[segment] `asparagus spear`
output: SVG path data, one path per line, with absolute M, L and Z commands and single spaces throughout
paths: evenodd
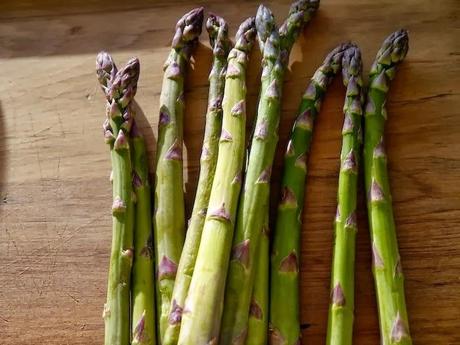
M 170 345 L 177 344 L 181 322 L 181 314 L 191 281 L 203 229 L 217 161 L 218 147 L 222 124 L 222 102 L 225 80 L 225 72 L 227 65 L 227 56 L 231 47 L 231 42 L 228 36 L 228 26 L 224 19 L 211 14 L 208 19 L 206 25 L 213 51 L 213 64 L 209 78 L 210 82 L 208 102 L 208 110 L 206 118 L 206 125 L 202 149 L 200 175 L 193 210 L 180 260 L 172 297 L 172 303 L 169 316 L 169 323 L 163 341 L 163 345 Z
M 319 5 L 318 1 L 310 1 L 306 0 L 297 2 L 292 6 L 288 17 L 279 35 L 272 12 L 262 4 L 259 8 L 256 17 L 259 45 L 263 53 L 263 67 L 261 79 L 261 92 L 255 129 L 250 151 L 244 190 L 241 196 L 235 233 L 233 240 L 233 255 L 230 263 L 225 295 L 224 315 L 222 323 L 222 344 L 243 344 L 247 336 L 248 319 L 254 279 L 254 261 L 257 256 L 261 231 L 264 219 L 261 215 L 264 209 L 268 207 L 271 169 L 278 139 L 278 129 L 282 89 L 285 71 L 290 50 L 295 39 L 303 25 L 309 20 Z
M 180 345 L 217 344 L 219 340 L 219 331 L 222 312 L 225 282 L 229 259 L 238 198 L 240 193 L 245 147 L 245 123 L 246 71 L 248 56 L 252 46 L 256 31 L 254 18 L 249 18 L 241 24 L 236 36 L 236 44 L 229 54 L 223 102 L 223 121 L 220 139 L 218 157 L 205 224 L 190 287 L 183 311 L 179 341 Z
M 376 290 L 382 345 L 407 345 L 412 344 L 410 333 L 404 293 L 404 285 L 392 207 L 386 156 L 384 148 L 384 126 L 387 116 L 385 104 L 390 82 L 395 76 L 396 67 L 406 56 L 408 48 L 408 33 L 404 30 L 400 30 L 390 35 L 384 42 L 370 71 L 369 87 L 364 120 L 365 124 L 364 137 L 364 167 L 368 214 L 373 254 L 373 268 Z
M 157 151 L 155 182 L 155 196 L 154 229 L 155 251 L 157 267 L 157 315 L 159 315 L 159 337 L 163 338 L 168 322 L 171 298 L 178 264 L 185 237 L 184 202 L 183 193 L 183 168 L 182 159 L 184 98 L 183 94 L 184 82 L 184 74 L 188 60 L 201 32 L 203 17 L 203 8 L 197 8 L 184 15 L 177 23 L 170 54 L 165 64 L 165 71 L 160 99 L 160 106 Z
M 136 197 L 134 229 L 134 254 L 132 278 L 132 316 L 131 320 L 132 324 L 132 345 L 156 345 L 156 340 L 154 274 L 152 232 L 151 203 L 151 191 L 148 176 L 148 165 L 145 141 L 135 122 L 133 122 L 131 133 L 131 140 L 133 175 L 133 186 Z
M 99 81 L 107 100 L 107 118 L 104 124 L 104 136 L 106 141 L 110 146 L 113 175 L 112 236 L 112 244 L 108 282 L 107 300 L 104 306 L 103 317 L 105 321 L 105 345 L 126 345 L 130 343 L 130 313 L 129 309 L 130 301 L 130 282 L 133 253 L 133 226 L 132 171 L 129 142 L 129 136 L 133 118 L 133 114 L 130 104 L 136 92 L 139 73 L 139 62 L 137 58 L 131 59 L 124 68 L 118 72 L 111 56 L 104 52 L 100 52 L 96 60 L 96 68 Z
M 281 344 L 292 345 L 297 344 L 300 340 L 299 301 L 299 265 L 301 222 L 301 217 L 304 203 L 305 183 L 307 172 L 307 159 L 312 138 L 314 121 L 318 113 L 327 88 L 340 67 L 343 53 L 350 46 L 347 44 L 341 44 L 329 53 L 322 64 L 314 74 L 302 98 L 298 112 L 298 116 L 293 126 L 285 155 L 281 186 L 282 194 L 278 209 L 272 247 L 270 289 L 270 323 L 269 338 L 271 344 Z
M 341 155 L 341 165 L 338 184 L 337 209 L 335 221 L 335 240 L 333 252 L 331 283 L 331 299 L 329 309 L 329 316 L 327 338 L 327 345 L 352 345 L 354 301 L 354 277 L 355 241 L 357 229 L 356 218 L 357 190 L 358 179 L 361 125 L 362 105 L 362 67 L 361 54 L 358 47 L 353 46 L 345 51 L 342 62 L 343 81 L 346 88 L 345 104 L 343 109 L 345 118 L 342 133 L 343 137 Z
M 245 345 L 262 345 L 267 344 L 269 307 L 269 248 L 270 244 L 269 223 L 269 209 L 267 208 L 264 212 L 264 221 L 259 246 L 259 251 L 256 263 L 255 272 L 255 279 L 249 311 L 248 329 L 248 333 Z

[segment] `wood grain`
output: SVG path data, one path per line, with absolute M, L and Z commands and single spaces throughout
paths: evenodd
M 96 53 L 103 48 L 111 52 L 120 64 L 135 54 L 141 59 L 142 67 L 137 101 L 141 110 L 140 121 L 149 143 L 150 155 L 154 155 L 158 105 L 162 74 L 161 65 L 166 57 L 174 23 L 181 14 L 197 5 L 224 16 L 231 23 L 232 33 L 244 18 L 255 13 L 257 1 L 167 1 L 106 2 L 74 0 L 63 2 L 57 0 L 27 1 L 3 0 L 0 6 L 0 344 L 101 344 L 103 336 L 102 307 L 105 297 L 110 237 L 110 210 L 109 156 L 101 135 L 104 103 L 95 78 L 94 63 Z M 354 40 L 362 48 L 366 71 L 385 35 L 402 26 L 410 30 L 411 49 L 393 84 L 388 104 L 389 118 L 387 130 L 390 171 L 401 255 L 406 278 L 407 300 L 415 344 L 460 345 L 458 326 L 460 318 L 460 96 L 460 2 L 453 0 L 438 2 L 427 0 L 385 1 L 357 0 L 323 0 L 320 11 L 294 47 L 289 76 L 286 80 L 279 148 L 274 176 L 273 201 L 277 196 L 281 157 L 300 95 L 313 71 L 330 49 L 343 40 Z M 337 80 L 328 94 L 318 122 L 311 155 L 304 222 L 302 261 L 302 300 L 303 344 L 324 344 L 326 326 L 332 241 L 332 221 L 334 216 L 344 91 Z M 187 208 L 191 209 L 198 172 L 198 161 L 203 131 L 207 92 L 207 76 L 211 58 L 207 38 L 204 34 L 187 79 L 186 93 L 187 111 L 185 130 L 186 161 L 185 184 Z M 361 196 L 357 253 L 355 345 L 378 344 L 379 340 L 364 203 Z M 254 52 L 249 75 L 249 113 L 253 116 L 258 92 L 259 54 Z M 286 14 L 289 1 L 267 1 L 280 20 Z

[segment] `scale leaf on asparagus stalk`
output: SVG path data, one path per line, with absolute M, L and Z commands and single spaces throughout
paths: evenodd
M 209 77 L 210 84 L 209 88 L 208 107 L 204 137 L 200 162 L 200 173 L 195 200 L 183 250 L 180 259 L 173 293 L 168 326 L 163 341 L 163 345 L 172 345 L 177 344 L 180 330 L 182 312 L 192 277 L 208 206 L 217 160 L 219 141 L 222 125 L 222 103 L 225 81 L 225 73 L 227 66 L 227 57 L 231 46 L 231 42 L 228 36 L 228 26 L 224 19 L 211 14 L 208 19 L 206 25 L 213 54 L 212 68 Z
M 151 206 L 151 190 L 149 180 L 147 152 L 144 138 L 138 128 L 134 120 L 131 131 L 131 152 L 133 172 L 133 187 L 136 197 L 134 217 L 134 256 L 132 274 L 132 285 L 131 300 L 132 316 L 131 320 L 132 326 L 131 330 L 132 334 L 132 345 L 156 345 L 155 296 L 155 287 L 153 253 L 153 248 Z
M 270 344 L 297 345 L 300 340 L 299 288 L 299 257 L 300 253 L 301 217 L 304 204 L 305 184 L 307 173 L 307 161 L 309 154 L 314 126 L 314 122 L 317 116 L 326 91 L 333 78 L 340 69 L 344 51 L 349 48 L 349 44 L 341 44 L 329 53 L 322 64 L 314 74 L 303 96 L 299 107 L 298 114 L 291 132 L 284 159 L 281 187 L 281 199 L 279 203 L 273 239 L 270 272 L 270 329 L 269 334 Z
M 253 291 L 256 261 L 258 254 L 260 238 L 264 221 L 263 212 L 268 206 L 269 202 L 270 180 L 272 166 L 278 138 L 278 134 L 282 89 L 289 53 L 296 38 L 306 22 L 308 22 L 318 7 L 320 1 L 304 0 L 293 4 L 288 16 L 279 34 L 273 15 L 269 9 L 262 5 L 258 9 L 256 17 L 256 23 L 259 45 L 263 54 L 260 97 L 255 128 L 250 150 L 244 188 L 240 200 L 231 258 L 226 286 L 221 341 L 222 345 L 237 344 L 244 344 L 248 333 L 249 310 Z
M 103 316 L 105 323 L 105 345 L 130 345 L 130 288 L 133 251 L 133 215 L 134 217 L 132 178 L 132 167 L 129 140 L 134 113 L 131 108 L 131 102 L 136 93 L 139 74 L 139 62 L 137 58 L 132 59 L 118 72 L 112 58 L 107 52 L 100 52 L 96 60 L 96 69 L 99 81 L 107 100 L 107 118 L 103 126 L 105 140 L 110 146 L 112 166 L 113 199 L 112 212 L 113 216 L 112 245 L 108 281 L 107 300 L 104 306 Z
M 364 118 L 364 169 L 369 225 L 372 243 L 373 267 L 380 326 L 381 340 L 381 345 L 411 345 L 412 341 L 410 336 L 404 289 L 404 280 L 401 265 L 394 220 L 386 154 L 384 148 L 384 128 L 387 117 L 385 106 L 390 81 L 394 78 L 397 66 L 406 56 L 408 49 L 408 33 L 404 30 L 400 30 L 391 34 L 384 42 L 371 68 Z
M 235 46 L 229 54 L 223 102 L 223 120 L 218 152 L 218 158 L 209 203 L 208 209 L 194 271 L 183 311 L 179 340 L 179 345 L 218 344 L 219 338 L 227 269 L 229 260 L 237 207 L 241 186 L 245 147 L 246 101 L 246 70 L 249 53 L 252 47 L 256 32 L 254 18 L 248 18 L 240 27 L 237 33 Z
M 162 339 L 166 330 L 168 323 L 171 300 L 177 268 L 185 238 L 184 199 L 183 188 L 183 165 L 182 156 L 183 134 L 184 94 L 184 76 L 191 53 L 197 42 L 202 29 L 203 13 L 203 8 L 197 8 L 184 15 L 177 23 L 171 51 L 164 67 L 165 71 L 160 101 L 155 181 L 154 220 L 154 238 L 155 246 L 157 285 L 157 313 L 159 320 L 159 338 Z
M 351 345 L 353 333 L 354 303 L 354 281 L 355 243 L 357 228 L 356 215 L 359 165 L 362 129 L 361 128 L 363 95 L 362 88 L 362 65 L 360 48 L 352 46 L 344 52 L 342 63 L 343 82 L 346 89 L 345 103 L 343 108 L 344 116 L 344 122 L 342 132 L 342 147 L 340 157 L 340 168 L 337 198 L 337 210 L 335 220 L 333 256 L 332 264 L 330 301 L 327 340 L 326 345 Z

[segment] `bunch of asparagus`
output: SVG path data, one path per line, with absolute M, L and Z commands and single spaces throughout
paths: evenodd
M 139 59 L 131 59 L 119 72 L 110 54 L 102 52 L 97 55 L 96 64 L 98 79 L 107 100 L 107 117 L 103 125 L 104 138 L 110 148 L 112 164 L 111 180 L 113 185 L 113 233 L 108 285 L 107 301 L 104 307 L 103 315 L 105 322 L 105 344 L 131 344 L 155 344 L 156 337 L 153 286 L 153 259 L 151 241 L 152 230 L 151 221 L 150 192 L 148 178 L 148 167 L 144 140 L 135 122 L 135 111 L 132 104 L 137 88 L 139 73 Z
M 260 5 L 256 15 L 242 22 L 236 34 L 234 47 L 230 41 L 227 22 L 216 14 L 209 15 L 206 24 L 213 56 L 209 79 L 208 107 L 200 163 L 200 174 L 192 213 L 186 232 L 184 207 L 182 150 L 184 113 L 184 78 L 191 55 L 201 33 L 204 14 L 203 8 L 197 8 L 185 14 L 177 23 L 169 55 L 164 66 L 163 86 L 160 99 L 154 197 L 152 206 L 145 141 L 135 121 L 134 99 L 139 75 L 139 61 L 133 58 L 119 71 L 109 53 L 101 52 L 96 61 L 98 79 L 107 101 L 107 118 L 103 125 L 105 141 L 109 144 L 112 164 L 113 202 L 113 232 L 107 296 L 104 312 L 106 345 L 173 345 L 220 344 L 227 345 L 300 344 L 299 285 L 302 216 L 308 159 L 314 125 L 327 89 L 335 75 L 341 70 L 346 89 L 334 243 L 327 345 L 352 344 L 354 301 L 354 269 L 358 180 L 363 138 L 361 124 L 364 113 L 364 172 L 368 197 L 368 208 L 382 345 L 411 344 L 400 261 L 393 218 L 383 142 L 383 130 L 386 117 L 385 102 L 389 81 L 395 76 L 395 67 L 406 56 L 408 37 L 404 30 L 393 33 L 384 43 L 371 69 L 369 88 L 366 103 L 363 90 L 361 52 L 355 44 L 343 43 L 331 51 L 313 76 L 302 98 L 286 150 L 281 185 L 281 193 L 273 235 L 269 230 L 269 203 L 271 171 L 277 145 L 283 83 L 291 49 L 297 37 L 319 7 L 319 0 L 300 0 L 293 4 L 284 23 L 278 28 L 270 8 Z M 256 37 L 262 54 L 261 88 L 255 124 L 246 159 L 246 78 L 249 56 Z

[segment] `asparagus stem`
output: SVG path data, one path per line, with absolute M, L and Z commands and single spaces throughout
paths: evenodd
M 357 229 L 356 214 L 359 162 L 361 128 L 362 102 L 363 98 L 362 87 L 362 65 L 360 49 L 352 45 L 344 54 L 342 64 L 343 81 L 346 88 L 345 104 L 343 109 L 345 118 L 342 133 L 343 138 L 340 158 L 341 162 L 338 185 L 337 208 L 335 223 L 335 239 L 333 251 L 331 282 L 331 299 L 329 309 L 327 340 L 327 345 L 351 345 L 353 332 L 354 294 L 354 277 L 355 241 Z
M 112 244 L 108 282 L 107 300 L 104 306 L 103 317 L 105 321 L 105 345 L 128 345 L 130 341 L 130 283 L 133 254 L 133 207 L 132 170 L 130 154 L 129 138 L 133 117 L 133 113 L 130 104 L 136 92 L 139 73 L 139 59 L 131 59 L 124 68 L 118 72 L 111 56 L 104 52 L 100 52 L 96 60 L 96 66 L 98 78 L 107 100 L 107 120 L 103 123 L 105 141 L 110 145 L 113 172 L 112 239 Z
M 209 77 L 210 81 L 208 103 L 208 107 L 201 159 L 200 175 L 192 214 L 188 228 L 184 246 L 179 263 L 172 299 L 168 326 L 163 341 L 163 345 L 172 345 L 177 344 L 181 323 L 181 315 L 192 277 L 208 206 L 217 160 L 219 140 L 222 124 L 222 103 L 225 81 L 225 72 L 227 65 L 227 56 L 231 46 L 231 42 L 228 36 L 228 26 L 224 19 L 211 14 L 207 20 L 206 27 L 209 34 L 210 42 L 213 52 L 213 66 Z
M 254 18 L 248 18 L 240 27 L 237 33 L 235 46 L 229 54 L 223 102 L 223 122 L 219 146 L 218 159 L 208 209 L 194 271 L 182 316 L 182 322 L 179 339 L 179 344 L 183 345 L 210 344 L 217 344 L 219 340 L 219 331 L 222 312 L 225 283 L 237 206 L 240 191 L 245 148 L 245 129 L 246 109 L 245 105 L 246 89 L 246 71 L 248 56 L 252 46 L 255 35 L 255 23 Z
M 248 333 L 245 345 L 263 345 L 267 344 L 269 307 L 269 248 L 270 244 L 269 235 L 269 209 L 267 208 L 264 212 L 264 221 L 262 230 L 262 234 L 259 245 L 259 252 L 256 259 L 255 276 L 254 285 L 251 302 L 249 310 Z
M 134 256 L 132 274 L 132 316 L 131 320 L 132 324 L 132 345 L 156 345 L 156 339 L 154 275 L 151 206 L 151 191 L 148 176 L 148 165 L 146 148 L 144 139 L 137 127 L 134 121 L 131 131 L 131 139 L 133 175 L 133 186 L 136 197 L 134 223 Z
M 171 52 L 165 64 L 165 71 L 160 99 L 160 105 L 155 182 L 154 238 L 157 269 L 157 315 L 159 315 L 159 336 L 162 340 L 167 327 L 172 293 L 178 264 L 183 246 L 185 235 L 184 202 L 183 191 L 183 163 L 182 158 L 184 97 L 183 93 L 184 83 L 184 74 L 192 49 L 196 44 L 202 28 L 203 14 L 203 8 L 197 8 L 184 15 L 177 23 L 175 35 L 173 39 Z
M 368 214 L 373 254 L 373 270 L 375 282 L 382 345 L 407 345 L 412 344 L 410 333 L 404 293 L 404 282 L 397 242 L 397 238 L 393 214 L 390 187 L 387 168 L 387 162 L 384 147 L 384 127 L 387 115 L 385 104 L 390 81 L 394 78 L 396 67 L 406 56 L 408 48 L 408 36 L 406 30 L 400 30 L 390 35 L 384 42 L 371 69 L 364 120 L 365 124 L 364 136 L 364 167 Z
M 249 311 L 254 281 L 254 264 L 258 249 L 264 218 L 260 216 L 268 206 L 269 200 L 270 181 L 271 169 L 278 139 L 278 129 L 283 81 L 290 49 L 298 33 L 318 7 L 318 1 L 310 1 L 306 0 L 294 3 L 280 36 L 273 15 L 267 7 L 260 5 L 256 17 L 256 25 L 258 33 L 259 45 L 263 51 L 263 68 L 261 78 L 261 90 L 255 129 L 251 145 L 245 182 L 244 191 L 241 195 L 233 244 L 233 256 L 230 263 L 226 288 L 221 343 L 225 345 L 232 344 L 244 344 L 247 334 Z M 241 257 L 240 252 L 245 252 Z
M 270 315 L 269 338 L 271 344 L 278 344 L 295 345 L 300 341 L 299 298 L 299 266 L 301 223 L 301 219 L 304 203 L 305 184 L 307 173 L 307 162 L 312 138 L 314 122 L 317 116 L 327 88 L 340 67 L 343 53 L 350 46 L 346 44 L 341 44 L 329 53 L 322 64 L 314 74 L 302 98 L 299 108 L 297 118 L 292 129 L 285 156 L 281 186 L 282 194 L 278 209 L 273 240 L 270 271 Z

